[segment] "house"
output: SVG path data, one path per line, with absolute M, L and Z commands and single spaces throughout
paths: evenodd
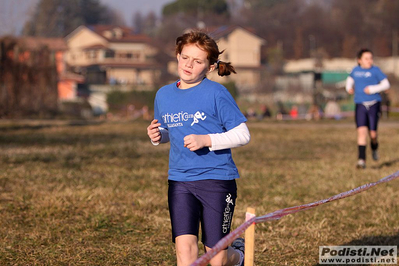
M 297 104 L 308 104 L 315 103 L 319 104 L 323 100 L 329 98 L 337 99 L 347 95 L 346 91 L 338 89 L 345 80 L 353 64 L 353 60 L 347 59 L 335 59 L 305 58 L 306 59 L 294 60 L 287 60 L 283 67 L 284 74 L 280 75 L 275 78 L 275 92 L 273 96 L 275 101 L 286 102 Z
M 224 51 L 219 58 L 221 61 L 230 62 L 234 67 L 237 73 L 237 74 L 232 73 L 231 75 L 222 77 L 219 76 L 215 70 L 206 76 L 210 79 L 222 83 L 234 82 L 240 93 L 252 92 L 261 82 L 261 72 L 264 68 L 261 64 L 261 48 L 266 42 L 265 40 L 259 37 L 250 30 L 237 26 L 222 26 L 215 28 L 210 28 L 206 31 L 217 43 L 220 51 Z M 168 71 L 177 76 L 177 63 L 175 59 L 168 64 Z
M 334 84 L 338 87 L 344 87 L 344 82 L 351 71 L 357 64 L 356 58 L 331 58 L 329 59 L 324 59 L 320 60 L 321 67 L 319 70 L 323 84 L 327 85 Z M 316 71 L 315 64 L 315 59 L 311 58 L 304 58 L 306 59 L 294 60 L 288 60 L 284 67 L 284 72 L 288 74 L 299 73 L 313 73 Z M 380 68 L 385 74 L 399 76 L 399 61 L 397 57 L 388 57 L 384 58 L 380 57 L 374 57 L 374 64 Z
M 266 44 L 266 41 L 258 36 L 252 30 L 237 26 L 222 26 L 215 29 L 211 29 L 208 34 L 215 39 L 218 44 L 220 51 L 224 51 L 220 56 L 220 60 L 223 61 L 230 62 L 236 69 L 237 73 L 226 77 L 219 77 L 216 71 L 210 74 L 209 78 L 221 83 L 225 82 L 234 81 L 240 92 L 251 91 L 261 83 L 261 72 L 263 68 L 261 64 L 261 47 Z
M 126 84 L 151 86 L 160 78 L 162 66 L 155 59 L 158 50 L 150 37 L 143 35 L 139 35 L 133 34 L 131 29 L 126 27 L 103 25 L 96 25 L 94 26 L 80 26 L 71 33 L 65 39 L 69 49 L 66 56 L 66 62 L 75 72 L 84 75 L 88 84 Z

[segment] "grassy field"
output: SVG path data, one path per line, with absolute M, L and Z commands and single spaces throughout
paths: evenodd
M 147 121 L 80 124 L 54 122 L 0 122 L 0 265 L 175 265 L 174 247 L 171 241 L 167 199 L 168 145 L 153 147 L 146 135 Z M 233 155 L 241 176 L 238 182 L 239 195 L 233 225 L 234 229 L 244 222 L 246 207 L 255 207 L 259 216 L 279 209 L 317 201 L 395 173 L 399 168 L 399 121 L 382 121 L 380 125 L 380 159 L 377 163 L 369 160 L 365 170 L 355 170 L 357 148 L 354 124 L 350 119 L 345 121 L 292 122 L 249 122 L 252 139 L 249 145 L 234 150 Z M 256 240 L 255 265 L 318 265 L 318 247 L 322 245 L 399 245 L 399 180 L 397 179 L 354 196 L 320 206 L 314 209 L 287 216 L 276 221 L 256 225 Z M 367 153 L 371 159 L 369 147 Z

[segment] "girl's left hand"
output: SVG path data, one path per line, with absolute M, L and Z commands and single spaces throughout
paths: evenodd
M 212 146 L 210 137 L 207 135 L 198 135 L 192 134 L 184 137 L 184 147 L 188 148 L 191 151 L 195 151 L 200 149 L 204 147 L 208 147 Z
M 364 91 L 366 94 L 370 94 L 369 88 L 367 86 L 364 90 Z

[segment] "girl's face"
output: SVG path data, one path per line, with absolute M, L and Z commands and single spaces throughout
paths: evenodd
M 199 84 L 208 72 L 212 71 L 216 66 L 209 66 L 209 60 L 207 59 L 208 53 L 194 44 L 186 44 L 183 48 L 180 54 L 177 55 L 178 65 L 178 74 L 180 78 L 180 88 L 185 89 L 193 87 Z
M 371 68 L 373 64 L 373 54 L 370 52 L 364 52 L 361 57 L 362 58 L 358 59 L 358 64 L 359 62 L 360 67 L 367 69 Z

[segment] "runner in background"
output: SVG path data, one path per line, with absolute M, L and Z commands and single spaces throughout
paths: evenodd
M 366 155 L 367 135 L 370 135 L 370 144 L 372 152 L 372 157 L 375 161 L 379 159 L 378 152 L 378 136 L 377 131 L 379 118 L 381 114 L 381 101 L 382 99 L 380 93 L 390 88 L 389 82 L 386 76 L 378 67 L 373 65 L 373 53 L 367 49 L 361 49 L 357 55 L 358 66 L 353 69 L 346 81 L 346 89 L 349 94 L 354 94 L 354 101 L 356 105 L 355 114 L 355 118 L 357 129 L 358 159 L 357 164 L 357 168 L 366 168 Z

